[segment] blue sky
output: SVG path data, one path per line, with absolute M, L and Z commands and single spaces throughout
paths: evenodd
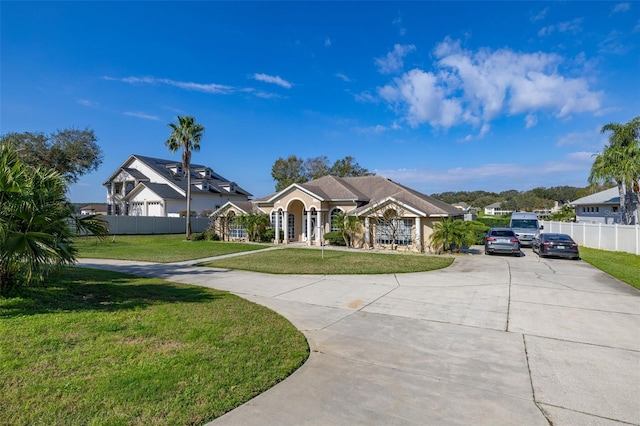
M 603 123 L 626 122 L 640 113 L 640 2 L 571 2 L 158 2 L 1 2 L 1 76 L 0 133 L 92 127 L 105 154 L 100 170 L 84 177 L 69 190 L 72 202 L 105 202 L 104 181 L 131 153 L 180 160 L 163 146 L 176 115 L 191 115 L 206 128 L 200 152 L 194 153 L 192 162 L 206 165 L 260 197 L 275 191 L 270 169 L 277 158 L 293 155 L 304 158 L 326 155 L 332 161 L 351 154 L 361 166 L 427 194 L 463 190 L 522 190 L 563 185 L 585 186 L 594 153 L 601 151 L 608 138 L 598 132 Z

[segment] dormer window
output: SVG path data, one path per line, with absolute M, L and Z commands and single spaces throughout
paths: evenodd
M 229 183 L 221 186 L 223 188 L 230 193 L 235 193 L 236 191 L 236 184 L 235 182 L 231 182 Z
M 212 170 L 209 168 L 202 168 L 196 170 L 198 177 L 205 179 L 210 179 L 212 176 Z
M 173 177 L 177 179 L 182 178 L 183 174 L 183 171 L 182 164 L 170 164 L 172 165 L 167 165 L 173 176 Z

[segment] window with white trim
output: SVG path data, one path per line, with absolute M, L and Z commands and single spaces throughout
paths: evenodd
M 292 214 L 288 214 L 288 238 L 290 239 L 294 237 L 295 227 L 295 216 Z
M 229 237 L 232 239 L 246 239 L 247 235 L 246 231 L 243 226 L 240 225 L 236 223 L 235 222 L 233 217 L 229 217 L 228 220 Z
M 380 221 L 376 224 L 375 233 L 376 243 L 382 245 L 390 245 L 394 230 L 395 228 L 395 245 L 402 246 L 408 246 L 412 244 L 412 237 L 413 219 L 394 219 L 391 221 Z
M 330 211 L 329 216 L 330 230 L 331 232 L 335 232 L 340 230 L 339 227 L 334 224 L 334 217 L 338 214 L 343 212 L 344 211 L 339 208 L 335 207 Z

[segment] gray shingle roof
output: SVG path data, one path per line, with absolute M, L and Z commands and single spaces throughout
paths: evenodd
M 141 182 L 137 187 L 126 196 L 127 197 L 132 194 L 136 193 L 140 191 L 142 187 L 146 187 L 152 191 L 156 194 L 161 198 L 166 199 L 175 199 L 182 200 L 186 198 L 170 186 L 166 184 L 155 183 L 149 182 Z
M 434 198 L 399 184 L 381 176 L 373 176 L 351 177 L 341 177 L 327 176 L 299 185 L 304 189 L 326 200 L 349 200 L 365 204 L 349 213 L 357 214 L 388 198 L 392 198 L 418 211 L 422 212 L 428 216 L 447 215 L 457 216 L 462 214 L 457 208 Z
M 232 182 L 212 170 L 211 177 L 206 179 L 201 177 L 196 170 L 212 169 L 204 165 L 191 163 L 190 166 L 193 193 L 202 192 L 207 192 L 228 194 L 229 192 L 222 187 L 228 185 Z M 163 159 L 135 154 L 128 158 L 134 157 L 144 163 L 158 174 L 181 189 L 186 192 L 187 182 L 187 178 L 181 175 L 178 176 L 173 174 L 170 167 L 174 165 L 181 165 L 181 161 Z M 138 170 L 126 167 L 121 168 L 138 180 L 149 180 L 148 177 Z M 204 180 L 210 183 L 210 190 L 202 190 L 194 186 L 194 183 Z M 252 194 L 236 184 L 235 189 L 236 194 L 251 196 Z M 117 170 L 110 179 L 118 173 Z
M 620 203 L 619 191 L 617 187 L 614 187 L 609 189 L 593 194 L 580 198 L 570 203 L 570 205 L 601 205 L 606 204 L 619 205 Z M 635 196 L 633 196 L 634 202 L 635 200 Z

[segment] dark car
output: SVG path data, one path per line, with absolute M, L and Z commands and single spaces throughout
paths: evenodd
M 579 250 L 578 245 L 568 234 L 552 233 L 541 233 L 535 237 L 532 244 L 532 248 L 540 257 L 549 256 L 553 256 L 564 257 L 579 260 Z
M 491 228 L 485 238 L 485 254 L 504 253 L 511 254 L 520 257 L 520 242 L 512 228 Z

